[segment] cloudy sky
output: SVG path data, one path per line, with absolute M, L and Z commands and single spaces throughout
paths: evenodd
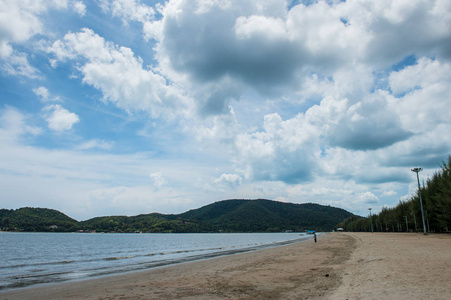
M 0 0 L 0 207 L 11 209 L 26 206 L 54 208 L 80 220 L 105 215 L 133 215 L 152 212 L 178 213 L 224 199 L 241 198 L 249 199 L 262 198 L 295 203 L 311 202 L 343 208 L 360 215 L 367 215 L 369 206 L 375 212 L 409 198 L 416 191 L 416 177 L 411 168 L 421 166 L 420 181 L 429 178 L 451 154 L 451 0 L 310 0 L 306 1 L 260 0 L 195 0 L 191 1 L 113 0 Z

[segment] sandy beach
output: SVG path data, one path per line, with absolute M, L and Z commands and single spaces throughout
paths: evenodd
M 0 293 L 0 299 L 173 299 L 451 299 L 451 236 L 437 235 L 374 233 L 331 233 L 320 236 L 316 244 L 312 240 L 274 248 L 198 261 L 116 276 L 50 285 Z
M 451 235 L 444 235 L 432 234 L 428 235 L 409 233 L 345 233 L 356 240 L 356 248 L 351 257 L 344 265 L 342 271 L 342 282 L 337 290 L 328 297 L 331 299 L 451 299 Z

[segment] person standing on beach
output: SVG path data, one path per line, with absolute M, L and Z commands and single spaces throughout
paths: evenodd
M 314 236 L 314 242 L 317 243 L 317 236 L 315 231 Z

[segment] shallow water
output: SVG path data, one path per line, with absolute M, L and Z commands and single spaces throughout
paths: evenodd
M 294 233 L 252 233 L 188 234 L 116 234 L 64 233 L 18 233 L 2 232 L 0 236 L 0 290 L 24 287 L 36 284 L 67 281 L 144 269 L 188 261 L 248 251 L 295 242 L 312 237 L 304 234 Z

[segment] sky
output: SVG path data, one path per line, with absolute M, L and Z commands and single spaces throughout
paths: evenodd
M 15 209 L 26 206 L 56 209 L 78 220 L 107 215 L 135 215 L 156 212 L 167 214 L 179 213 L 225 199 L 266 199 L 294 203 L 315 203 L 342 208 L 365 217 L 370 207 L 374 213 L 411 198 L 417 191 L 416 175 L 410 169 L 421 166 L 420 183 L 426 182 L 451 155 L 451 0 L 324 0 L 294 1 L 272 0 L 168 0 L 0 0 L 0 208 Z

